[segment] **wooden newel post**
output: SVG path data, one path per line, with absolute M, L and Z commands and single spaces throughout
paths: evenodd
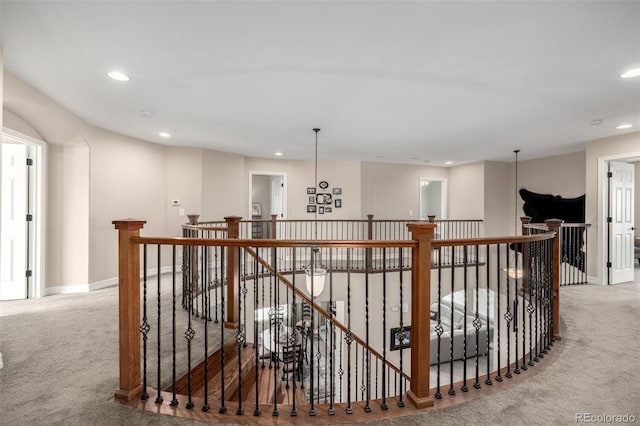
M 124 219 L 111 222 L 119 232 L 118 243 L 119 326 L 119 355 L 120 389 L 115 392 L 116 399 L 129 401 L 142 393 L 142 388 L 140 366 L 140 327 L 141 323 L 140 312 L 140 252 L 139 245 L 131 242 L 130 238 L 138 236 L 146 221 L 135 219 Z
M 406 397 L 418 408 L 434 406 L 434 398 L 429 395 L 430 385 L 430 303 L 431 285 L 430 280 L 431 276 L 432 240 L 436 226 L 432 223 L 419 222 L 407 224 L 408 229 L 418 246 L 412 250 L 411 317 L 411 378 L 410 387 Z
M 520 217 L 522 228 L 522 232 L 521 230 L 522 235 L 529 235 L 529 232 L 527 227 L 525 226 L 531 223 L 532 218 L 528 216 L 523 216 L 521 217 Z
M 556 234 L 553 240 L 552 263 L 553 272 L 552 275 L 553 300 L 552 304 L 553 326 L 553 338 L 560 341 L 559 318 L 559 296 L 560 276 L 561 254 L 561 226 L 564 221 L 557 219 L 549 219 L 545 221 L 550 232 L 555 232 Z
M 227 260 L 227 275 L 226 279 L 227 289 L 227 308 L 226 306 L 227 320 L 224 327 L 228 328 L 237 328 L 239 322 L 236 289 L 235 283 L 239 276 L 239 271 L 238 262 L 240 254 L 239 247 L 228 247 Z M 239 238 L 240 232 L 240 222 L 242 218 L 237 216 L 224 217 L 227 223 L 227 239 Z

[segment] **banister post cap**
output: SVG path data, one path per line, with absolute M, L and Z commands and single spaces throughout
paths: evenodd
M 531 223 L 532 218 L 529 216 L 524 216 L 520 217 L 521 221 L 523 224 L 527 224 Z
M 143 228 L 147 221 L 142 219 L 128 218 L 124 218 L 126 219 L 113 220 L 112 223 L 115 227 L 115 229 L 121 230 L 122 229 L 134 230 Z
M 544 222 L 550 227 L 560 227 L 564 222 L 564 220 L 558 219 L 548 219 Z
M 406 225 L 409 231 L 413 234 L 430 234 L 430 235 L 434 234 L 435 230 L 437 226 L 435 223 L 431 223 L 422 221 L 423 222 L 411 222 Z

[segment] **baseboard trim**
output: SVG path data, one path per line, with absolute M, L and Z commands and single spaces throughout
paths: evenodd
M 598 277 L 592 276 L 587 276 L 587 282 L 588 284 L 603 285 Z
M 44 296 L 63 294 L 83 293 L 100 290 L 118 285 L 118 277 L 112 277 L 107 279 L 88 284 L 82 285 L 57 286 L 53 287 L 46 287 L 44 290 Z M 147 277 L 154 277 L 158 275 L 158 268 L 152 268 L 147 271 Z M 164 266 L 160 268 L 160 273 L 164 274 L 172 272 L 172 266 Z

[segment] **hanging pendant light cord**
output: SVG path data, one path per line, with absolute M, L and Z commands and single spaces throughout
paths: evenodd
M 312 129 L 315 133 L 315 167 L 314 184 L 317 191 L 318 185 L 318 132 L 322 129 L 316 128 Z M 317 240 L 317 221 L 318 207 L 316 204 L 316 208 L 314 212 L 314 239 Z M 316 198 L 317 201 L 317 195 Z

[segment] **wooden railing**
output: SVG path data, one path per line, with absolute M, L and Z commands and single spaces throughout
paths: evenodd
M 560 249 L 558 235 L 559 223 L 548 223 L 550 232 L 517 237 L 434 240 L 437 224 L 421 222 L 407 224 L 411 240 L 370 241 L 241 239 L 241 218 L 231 217 L 211 225 L 210 235 L 226 234 L 226 238 L 202 238 L 202 228 L 185 228 L 185 238 L 146 238 L 139 235 L 145 221 L 135 220 L 113 221 L 119 232 L 120 340 L 120 387 L 115 396 L 123 401 L 154 396 L 157 405 L 171 397 L 171 407 L 179 403 L 175 389 L 187 389 L 186 408 L 192 408 L 196 399 L 207 412 L 213 401 L 221 414 L 227 410 L 225 391 L 233 381 L 236 414 L 243 414 L 247 375 L 255 378 L 254 415 L 269 410 L 276 416 L 282 395 L 275 391 L 269 402 L 260 402 L 257 382 L 262 379 L 258 362 L 264 350 L 265 322 L 281 313 L 292 331 L 302 316 L 302 304 L 312 306 L 310 330 L 320 330 L 317 337 L 311 336 L 309 395 L 296 394 L 294 379 L 292 393 L 286 393 L 293 416 L 297 405 L 305 405 L 313 417 L 320 406 L 331 415 L 339 405 L 350 415 L 355 401 L 363 401 L 367 413 L 374 403 L 385 411 L 390 397 L 402 408 L 404 395 L 417 408 L 432 406 L 435 398 L 441 398 L 441 367 L 449 372 L 449 395 L 455 395 L 454 384 L 464 379 L 462 391 L 466 391 L 467 357 L 475 358 L 475 389 L 480 389 L 479 376 L 483 364 L 486 384 L 510 376 L 512 364 L 516 373 L 539 361 L 559 334 L 558 274 Z M 319 264 L 327 269 L 328 288 L 320 298 L 305 292 L 296 269 L 281 268 L 278 260 L 305 258 L 311 271 Z M 160 258 L 170 251 L 172 273 L 152 283 L 146 274 L 148 251 Z M 358 260 L 365 258 L 376 249 L 381 253 L 383 273 L 352 275 Z M 230 338 L 237 345 L 236 377 L 230 375 L 224 349 Z M 222 371 L 214 374 L 222 394 L 206 390 L 215 364 L 222 364 Z M 191 389 L 198 360 L 200 381 L 206 385 L 201 398 Z M 324 369 L 337 372 L 324 377 L 325 392 L 319 397 L 320 366 L 324 356 Z M 462 268 L 445 268 L 444 259 L 461 255 Z M 335 250 L 346 250 L 346 264 L 334 262 Z M 398 269 L 387 270 L 387 255 L 397 258 Z M 452 326 L 459 316 L 465 320 L 460 333 Z M 141 301 L 140 253 L 142 248 L 143 269 Z M 208 362 L 214 353 L 222 355 L 219 363 Z M 508 278 L 515 269 L 525 270 L 518 277 Z M 519 254 L 509 248 L 515 244 L 524 249 Z M 178 386 L 178 376 L 184 376 L 187 384 Z M 405 303 L 409 307 L 410 317 L 403 315 Z M 468 333 L 467 316 L 475 331 Z M 486 295 L 480 309 L 481 287 Z M 191 362 L 196 347 L 200 357 Z M 323 354 L 314 343 L 325 345 Z M 182 307 L 176 301 L 182 291 Z M 275 330 L 274 346 L 280 341 Z M 402 355 L 409 349 L 409 360 Z M 391 326 L 394 334 L 386 338 Z M 164 371 L 169 363 L 171 375 Z M 275 368 L 273 383 L 278 382 Z
M 560 286 L 583 284 L 587 284 L 588 235 L 591 225 L 583 223 L 566 223 L 562 221 L 560 227 L 559 235 L 560 241 Z M 523 235 L 532 235 L 538 233 L 548 232 L 549 228 L 546 223 L 542 224 L 531 223 L 531 218 L 527 216 L 521 217 Z

